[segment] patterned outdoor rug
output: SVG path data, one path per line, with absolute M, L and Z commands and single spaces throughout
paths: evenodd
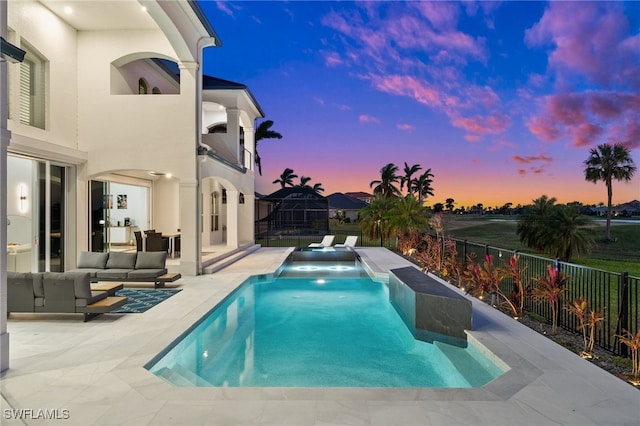
M 116 310 L 111 311 L 115 313 L 142 313 L 179 292 L 182 289 L 124 289 L 117 291 L 116 296 L 124 296 L 128 298 L 128 303 Z

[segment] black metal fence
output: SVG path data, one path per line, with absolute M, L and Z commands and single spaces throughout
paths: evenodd
M 580 297 L 585 299 L 591 309 L 603 313 L 605 319 L 596 326 L 595 344 L 618 355 L 628 356 L 628 346 L 621 344 L 617 336 L 627 331 L 635 335 L 640 328 L 640 314 L 638 308 L 640 300 L 640 278 L 631 276 L 627 272 L 618 273 L 601 270 L 524 253 L 519 253 L 519 264 L 521 268 L 523 281 L 530 286 L 534 285 L 534 278 L 541 277 L 547 273 L 547 267 L 551 265 L 561 271 L 570 278 L 560 303 L 558 315 L 558 326 L 576 333 L 582 333 L 578 318 L 565 308 L 569 302 Z M 466 260 L 468 255 L 475 254 L 476 262 L 483 262 L 486 255 L 491 255 L 496 266 L 505 264 L 515 251 L 503 249 L 467 241 L 454 239 L 459 261 Z M 537 303 L 531 298 L 526 298 L 524 306 L 525 310 L 541 317 L 550 322 L 553 314 L 548 303 Z M 506 294 L 510 294 L 513 284 L 511 278 L 502 280 L 501 289 Z
M 616 273 L 573 264 L 530 254 L 520 253 L 519 259 L 523 281 L 533 287 L 535 278 L 545 276 L 548 265 L 552 265 L 570 277 L 566 292 L 563 296 L 558 314 L 558 326 L 578 334 L 582 333 L 578 319 L 569 310 L 564 308 L 569 302 L 579 297 L 586 299 L 591 309 L 604 313 L 605 319 L 596 327 L 595 344 L 618 355 L 628 356 L 628 348 L 616 337 L 626 330 L 635 335 L 640 329 L 640 278 L 631 276 L 626 273 Z M 465 261 L 473 253 L 477 262 L 483 262 L 486 255 L 491 255 L 496 266 L 506 263 L 515 251 L 462 240 L 452 239 L 456 244 L 459 261 Z M 320 242 L 322 235 L 306 235 L 299 232 L 292 235 L 267 237 L 255 241 L 265 247 L 304 247 L 315 242 Z M 531 298 L 526 298 L 524 305 L 524 309 L 550 322 L 552 317 L 551 307 L 546 303 L 537 303 Z M 395 251 L 397 246 L 395 239 L 368 238 L 359 232 L 357 246 L 368 247 L 378 247 L 383 246 Z M 347 235 L 356 235 L 353 231 L 331 231 L 335 238 L 334 243 L 342 243 Z M 511 278 L 502 280 L 501 287 L 505 294 L 510 294 L 513 284 Z

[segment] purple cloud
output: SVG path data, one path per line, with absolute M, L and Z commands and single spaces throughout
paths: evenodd
M 631 148 L 640 147 L 640 94 L 630 94 L 615 92 L 586 92 L 551 95 L 543 99 L 540 113 L 529 120 L 527 124 L 531 132 L 545 142 L 553 142 L 564 137 L 570 138 L 576 147 L 591 146 L 595 144 L 612 140 L 623 144 Z
M 575 2 L 550 2 L 549 6 L 539 22 L 525 32 L 525 41 L 532 47 L 538 47 L 550 44 L 555 46 L 548 59 L 550 68 L 556 72 L 561 81 L 566 81 L 562 77 L 564 73 L 583 76 L 589 83 L 595 83 L 606 88 L 621 87 L 640 88 L 640 34 L 631 34 L 628 20 L 624 13 L 624 5 L 613 2 L 581 2 L 578 7 Z

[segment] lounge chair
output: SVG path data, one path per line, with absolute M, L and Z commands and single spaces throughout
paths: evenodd
M 358 236 L 347 236 L 344 243 L 342 244 L 337 244 L 333 247 L 340 248 L 354 248 L 357 242 Z
M 320 243 L 310 243 L 308 247 L 322 248 L 331 246 L 335 237 L 334 235 L 325 235 Z

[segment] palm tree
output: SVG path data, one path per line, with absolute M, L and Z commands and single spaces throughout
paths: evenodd
M 431 185 L 433 181 L 431 178 L 435 176 L 431 173 L 431 169 L 429 168 L 412 183 L 414 187 L 412 192 L 417 193 L 419 201 L 421 201 L 429 196 L 434 196 L 434 191 Z
M 413 183 L 412 175 L 418 171 L 422 169 L 422 168 L 419 164 L 415 164 L 409 168 L 408 163 L 404 162 L 404 171 L 405 175 L 402 177 L 400 177 L 400 189 L 402 192 L 405 182 L 407 186 L 407 192 L 408 194 L 412 193 L 413 189 L 412 181 Z
M 274 180 L 272 183 L 276 184 L 276 182 L 280 184 L 283 189 L 286 185 L 293 186 L 293 180 L 299 176 L 295 174 L 293 170 L 289 168 L 285 168 L 285 169 L 278 179 Z
M 324 192 L 324 188 L 322 187 L 322 183 L 318 183 L 320 182 L 316 183 L 315 183 L 312 188 L 314 192 L 318 193 Z
M 550 222 L 551 229 L 549 232 L 552 238 L 550 242 L 549 253 L 554 257 L 567 262 L 575 255 L 586 254 L 590 252 L 592 244 L 590 239 L 584 232 L 583 227 L 587 224 L 587 220 L 581 215 L 579 206 L 572 205 L 566 206 L 557 206 Z
M 445 200 L 447 211 L 448 209 L 451 214 L 453 211 L 455 201 L 453 198 L 448 198 Z
M 261 166 L 261 159 L 258 153 L 257 147 L 260 140 L 267 139 L 274 139 L 272 138 L 281 139 L 283 136 L 278 132 L 274 131 L 270 129 L 274 123 L 272 120 L 268 120 L 261 122 L 255 132 L 254 139 L 254 148 L 255 162 L 258 167 L 259 174 L 262 175 Z
M 539 198 L 535 200 L 533 205 L 528 207 L 518 221 L 516 232 L 521 242 L 526 246 L 534 249 L 539 252 L 545 252 L 547 248 L 550 237 L 548 234 L 549 230 L 548 224 L 557 198 L 548 198 L 545 194 Z
M 602 144 L 590 150 L 590 157 L 583 163 L 587 166 L 584 171 L 586 180 L 595 183 L 599 181 L 604 181 L 607 189 L 607 214 L 605 236 L 605 241 L 611 241 L 610 228 L 612 205 L 612 183 L 613 179 L 620 181 L 630 181 L 636 170 L 636 167 L 630 154 L 630 150 L 622 144 Z
M 395 204 L 397 199 L 394 197 L 387 197 L 380 194 L 373 199 L 369 205 L 358 211 L 359 222 L 359 226 L 364 235 L 371 239 L 379 235 L 381 242 L 383 238 L 388 238 L 391 233 L 391 229 L 389 221 L 389 212 Z
M 389 163 L 380 170 L 381 180 L 375 180 L 369 183 L 373 189 L 374 195 L 380 195 L 384 197 L 394 197 L 400 195 L 400 190 L 394 184 L 398 182 L 399 178 L 396 174 L 398 170 L 398 167 L 392 163 Z
M 422 203 L 411 194 L 399 199 L 390 210 L 388 216 L 391 229 L 399 233 L 406 234 L 424 231 L 429 228 L 429 217 L 427 209 L 422 204 Z
M 310 188 L 310 186 L 308 184 L 308 183 L 311 179 L 311 177 L 308 177 L 303 175 L 303 176 L 300 177 L 300 183 L 297 185 L 295 186 L 301 187 L 305 187 Z

